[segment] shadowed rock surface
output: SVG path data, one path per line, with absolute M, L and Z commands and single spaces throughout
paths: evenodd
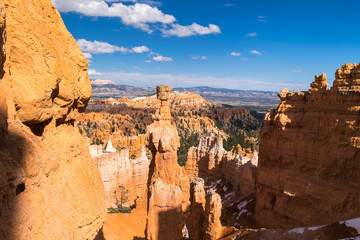
M 0 239 L 27 239 L 31 240 L 52 239 L 93 239 L 101 228 L 105 217 L 105 201 L 104 190 L 99 174 L 82 137 L 73 124 L 78 112 L 84 111 L 91 94 L 91 87 L 87 72 L 87 62 L 72 36 L 66 29 L 60 15 L 50 0 L 35 0 L 31 1 L 15 0 L 3 0 L 0 7 L 2 16 L 0 23 L 2 59 L 5 63 L 1 64 L 0 101 L 0 140 Z M 6 29 L 5 26 L 5 11 L 6 13 Z M 6 95 L 6 104 L 3 102 Z M 4 57 L 4 46 L 6 53 Z

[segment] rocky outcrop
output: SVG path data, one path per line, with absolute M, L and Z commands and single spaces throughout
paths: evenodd
M 20 0 L 4 0 L 6 8 L 6 40 L 5 44 L 6 56 L 4 66 L 1 67 L 0 94 L 0 139 L 4 139 L 0 145 L 0 239 L 27 239 L 31 240 L 52 239 L 93 239 L 103 224 L 106 212 L 104 190 L 99 173 L 85 146 L 84 140 L 73 124 L 77 113 L 84 110 L 91 94 L 91 87 L 87 72 L 87 62 L 72 36 L 66 29 L 58 12 L 49 0 L 24 1 Z M 2 42 L 4 44 L 4 18 L 0 21 Z M 6 108 L 8 110 L 7 132 L 4 123 L 6 118 Z M 0 6 L 3 18 L 4 8 Z M 6 95 L 6 104 L 3 103 Z
M 104 153 L 93 158 L 99 171 L 104 185 L 106 197 L 106 204 L 107 208 L 116 207 L 121 204 L 121 198 L 128 200 L 122 203 L 127 206 L 146 207 L 146 198 L 149 167 L 150 162 L 147 157 L 145 147 L 143 147 L 139 158 L 129 158 L 129 150 L 125 149 L 115 153 Z M 124 191 L 122 191 L 120 186 L 124 187 Z
M 261 138 L 259 162 L 257 180 L 257 196 L 256 215 L 259 222 L 264 226 L 276 228 L 286 228 L 324 224 L 352 218 L 360 216 L 360 193 L 358 180 L 360 176 L 359 150 L 360 146 L 359 134 L 360 72 L 360 64 L 346 64 L 336 71 L 334 85 L 330 90 L 326 89 L 327 84 L 325 75 L 317 76 L 311 85 L 312 89 L 304 92 L 290 92 L 284 89 L 279 95 L 281 101 L 277 109 L 267 114 L 265 118 L 265 124 L 261 131 Z
M 177 151 L 179 147 L 179 137 L 175 126 L 171 121 L 171 117 L 169 105 L 167 101 L 172 88 L 169 86 L 157 86 L 157 97 L 161 102 L 161 106 L 154 115 L 154 123 L 149 126 L 147 132 L 147 146 L 150 150 L 152 154 L 152 159 L 150 169 L 148 187 L 148 203 L 147 226 L 146 235 L 148 239 L 158 239 L 162 240 L 173 239 L 181 239 L 186 217 L 184 213 L 189 204 L 189 182 L 182 169 L 177 162 Z
M 246 155 L 243 151 L 241 156 L 235 152 L 227 152 L 223 147 L 223 139 L 216 137 L 208 137 L 204 138 L 201 138 L 198 148 L 193 147 L 189 149 L 187 160 L 185 166 L 186 174 L 190 177 L 191 181 L 197 177 L 205 178 L 209 180 L 215 181 L 222 178 L 229 182 L 233 187 L 244 195 L 248 195 L 255 192 L 257 159 L 258 157 L 256 151 Z

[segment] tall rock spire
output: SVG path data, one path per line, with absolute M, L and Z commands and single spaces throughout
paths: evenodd
M 161 240 L 176 239 L 181 239 L 182 235 L 182 230 L 185 223 L 185 210 L 189 204 L 189 180 L 185 175 L 183 170 L 177 162 L 177 153 L 180 143 L 176 127 L 171 121 L 171 117 L 168 99 L 172 90 L 171 86 L 161 85 L 157 87 L 157 97 L 161 102 L 161 106 L 153 116 L 154 123 L 149 126 L 147 132 L 147 146 L 152 153 L 152 160 L 150 167 L 148 186 L 148 214 L 146 234 L 147 239 L 157 239 Z

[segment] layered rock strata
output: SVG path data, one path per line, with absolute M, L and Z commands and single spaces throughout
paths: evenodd
M 259 162 L 257 180 L 257 197 L 256 212 L 257 220 L 264 226 L 276 228 L 289 228 L 299 226 L 319 225 L 360 216 L 360 193 L 359 189 L 360 165 L 359 158 L 360 140 L 359 136 L 360 92 L 360 64 L 346 64 L 336 71 L 335 80 L 331 89 L 327 90 L 326 75 L 317 76 L 311 85 L 312 89 L 304 92 L 290 92 L 285 89 L 279 95 L 281 101 L 277 109 L 267 114 L 265 118 L 265 124 L 261 131 L 261 138 Z
M 100 173 L 104 185 L 106 197 L 106 204 L 107 208 L 116 207 L 121 203 L 121 198 L 128 200 L 122 203 L 126 206 L 131 206 L 136 205 L 137 208 L 142 207 L 146 208 L 147 196 L 146 197 L 147 190 L 147 186 L 149 167 L 150 162 L 147 157 L 145 147 L 143 147 L 139 158 L 129 158 L 129 150 L 125 149 L 115 153 L 103 153 L 93 158 Z
M 0 22 L 1 50 L 3 54 L 5 42 L 6 59 L 2 54 L 1 63 L 5 59 L 4 65 L 1 64 L 0 97 L 0 139 L 4 140 L 0 144 L 0 239 L 27 239 L 31 240 L 52 239 L 93 239 L 102 226 L 106 215 L 104 189 L 98 171 L 85 146 L 84 140 L 73 124 L 77 113 L 84 110 L 91 94 L 91 87 L 87 72 L 87 62 L 76 42 L 67 30 L 58 12 L 49 0 L 24 1 L 20 0 L 4 0 L 6 10 L 2 4 L 0 8 L 2 15 Z M 6 11 L 6 39 L 4 38 L 5 28 L 5 9 Z M 6 104 L 3 100 L 6 95 Z
M 177 151 L 179 147 L 179 137 L 175 126 L 171 121 L 171 115 L 168 100 L 172 88 L 169 86 L 162 85 L 157 87 L 157 97 L 161 102 L 161 106 L 154 115 L 154 123 L 149 126 L 147 132 L 147 146 L 152 153 L 152 159 L 150 167 L 148 187 L 148 205 L 147 226 L 146 235 L 147 239 L 158 239 L 162 240 L 175 239 L 181 239 L 186 217 L 185 212 L 189 204 L 189 182 L 182 169 L 177 162 Z
M 223 147 L 223 139 L 216 137 L 201 138 L 198 148 L 193 147 L 189 149 L 188 155 L 185 167 L 186 173 L 192 181 L 197 177 L 206 178 L 206 179 L 215 181 L 222 178 L 229 182 L 235 189 L 240 191 L 244 195 L 248 195 L 256 191 L 256 169 L 258 157 L 256 151 L 255 151 L 247 156 L 241 155 L 231 152 L 227 152 Z

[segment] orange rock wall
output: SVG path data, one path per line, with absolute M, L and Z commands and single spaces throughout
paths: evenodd
M 60 15 L 49 0 L 3 0 L 6 9 L 1 5 L 1 14 L 6 10 L 6 29 L 7 36 L 5 44 L 6 57 L 4 67 L 1 66 L 0 95 L 0 125 L 2 125 L 8 108 L 8 131 L 0 131 L 0 165 L 0 239 L 27 239 L 31 240 L 54 239 L 93 239 L 103 225 L 106 213 L 104 189 L 98 171 L 85 146 L 83 138 L 73 124 L 76 114 L 84 110 L 91 94 L 91 87 L 87 72 L 87 62 L 72 36 L 66 29 Z M 4 32 L 4 18 L 0 23 L 2 37 Z M 4 102 L 4 93 L 6 93 L 6 106 Z
M 264 226 L 278 228 L 285 228 L 323 224 L 360 216 L 360 193 L 359 189 L 360 167 L 359 157 L 360 151 L 359 105 L 360 101 L 359 89 L 360 83 L 360 65 L 345 64 L 336 73 L 336 79 L 331 90 L 327 90 L 326 75 L 316 76 L 312 89 L 306 92 L 288 92 L 285 88 L 279 95 L 281 101 L 277 109 L 267 114 L 265 118 L 265 124 L 261 131 L 261 138 L 259 162 L 257 180 L 257 196 L 256 215 L 259 222 Z

